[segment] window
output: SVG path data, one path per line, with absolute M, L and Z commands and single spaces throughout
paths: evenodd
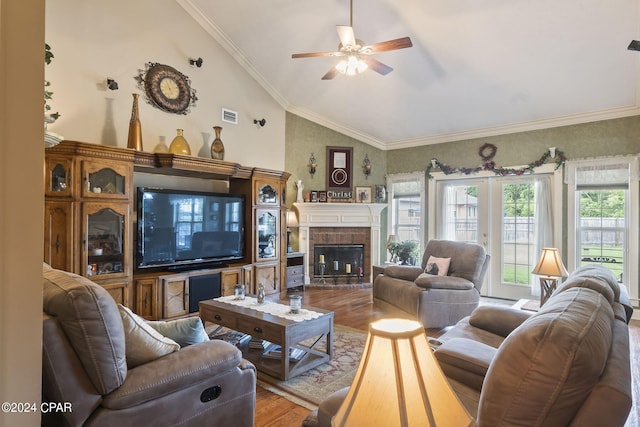
M 424 188 L 425 176 L 424 172 L 417 172 L 415 173 L 389 175 L 387 178 L 388 200 L 389 209 L 388 220 L 388 234 L 395 236 L 396 241 L 414 241 L 419 243 L 421 248 L 425 247 L 423 241 L 424 208 L 425 192 Z
M 590 264 L 600 264 L 614 272 L 619 282 L 627 286 L 632 300 L 638 301 L 638 263 L 631 260 L 638 260 L 638 158 L 629 157 L 604 158 L 567 162 L 566 182 L 568 186 L 568 200 L 569 204 L 568 223 L 569 256 L 568 267 L 570 271 L 580 266 Z

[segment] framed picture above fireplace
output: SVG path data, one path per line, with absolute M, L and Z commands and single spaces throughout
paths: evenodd
M 371 203 L 372 201 L 372 187 L 361 187 L 357 186 L 359 187 L 355 187 L 355 194 L 356 200 L 354 200 L 358 203 Z
M 352 190 L 352 167 L 353 147 L 341 147 L 329 146 L 327 149 L 327 172 L 326 179 L 327 185 L 327 190 L 331 190 L 335 191 L 342 190 Z

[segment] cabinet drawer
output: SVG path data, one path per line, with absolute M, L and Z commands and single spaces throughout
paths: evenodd
M 232 314 L 225 312 L 219 311 L 214 308 L 206 306 L 200 306 L 200 317 L 210 322 L 232 329 L 237 329 L 238 325 L 238 321 L 236 317 Z
M 304 277 L 301 273 L 296 275 L 287 275 L 287 286 L 288 288 L 302 286 L 304 283 Z
M 298 275 L 302 275 L 304 271 L 304 267 L 301 265 L 299 266 L 295 266 L 287 267 L 287 275 L 290 276 Z
M 270 324 L 253 319 L 238 319 L 238 329 L 243 332 L 249 334 L 254 338 L 257 338 L 279 343 L 281 342 L 282 335 L 281 328 L 278 328 L 276 325 Z

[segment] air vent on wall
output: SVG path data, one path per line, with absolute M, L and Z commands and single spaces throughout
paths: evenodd
M 223 108 L 222 111 L 222 121 L 238 125 L 238 113 L 234 111 Z

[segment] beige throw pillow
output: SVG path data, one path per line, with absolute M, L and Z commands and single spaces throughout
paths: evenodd
M 430 256 L 426 264 L 424 272 L 428 274 L 441 276 L 445 276 L 448 274 L 451 258 L 441 258 Z
M 180 349 L 180 345 L 174 341 L 162 335 L 146 323 L 144 319 L 134 313 L 129 309 L 119 304 L 118 307 L 122 318 L 125 335 L 125 345 L 127 364 L 128 368 L 132 368 L 151 361 Z

